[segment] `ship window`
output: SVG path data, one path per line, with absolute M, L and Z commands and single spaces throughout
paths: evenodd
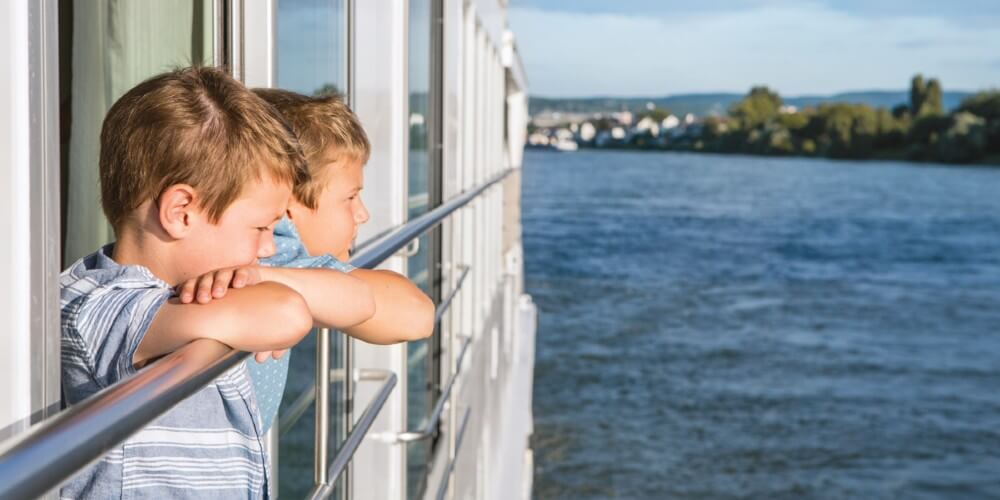
M 277 5 L 277 87 L 308 95 L 348 92 L 347 83 L 347 21 L 345 0 L 281 0 Z M 304 498 L 313 482 L 314 411 L 307 411 L 288 434 L 280 439 L 279 458 L 280 498 Z M 297 395 L 308 388 L 315 376 L 315 335 L 309 335 L 294 349 L 280 415 L 286 411 Z M 346 433 L 347 394 L 344 390 L 343 381 L 330 384 L 329 433 L 329 457 L 339 447 Z M 345 365 L 346 339 L 342 334 L 334 333 L 331 337 L 330 365 L 332 369 L 343 369 Z M 344 498 L 343 481 L 338 481 L 336 490 L 330 498 Z
M 171 2 L 80 2 L 60 0 L 59 5 L 59 38 L 61 177 L 61 204 L 63 265 L 68 265 L 113 239 L 113 234 L 103 214 L 99 199 L 98 165 L 99 136 L 104 116 L 114 102 L 129 89 L 150 76 L 178 67 L 212 62 L 214 23 L 211 0 L 178 0 Z
M 440 165 L 437 146 L 440 128 L 438 91 L 440 78 L 439 28 L 431 21 L 441 14 L 438 0 L 411 0 L 408 4 L 408 115 L 409 141 L 407 177 L 408 187 L 408 217 L 413 219 L 440 204 Z M 424 424 L 439 394 L 440 386 L 440 336 L 437 329 L 431 339 L 408 343 L 407 392 L 407 427 L 414 430 Z M 407 259 L 408 276 L 436 302 L 440 301 L 440 231 L 435 230 L 420 238 L 418 252 Z M 418 498 L 424 490 L 428 467 L 436 443 L 432 440 L 412 443 L 407 446 L 407 498 Z

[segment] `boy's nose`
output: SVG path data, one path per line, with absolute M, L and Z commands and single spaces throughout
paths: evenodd
M 355 214 L 355 220 L 356 224 L 360 225 L 365 223 L 370 219 L 370 215 L 365 206 L 363 202 L 359 202 L 360 206 L 359 210 Z
M 257 258 L 265 258 L 273 256 L 275 254 L 276 250 L 273 233 L 269 231 L 262 236 L 259 244 Z

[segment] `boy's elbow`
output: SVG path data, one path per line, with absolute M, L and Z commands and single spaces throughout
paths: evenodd
M 424 339 L 430 337 L 433 333 L 435 326 L 435 306 L 432 300 L 425 294 L 418 290 L 412 300 L 413 302 L 414 318 L 413 322 L 414 328 L 410 329 L 410 334 L 406 340 L 411 341 Z
M 275 339 L 280 345 L 276 348 L 287 348 L 293 346 L 306 336 L 313 326 L 313 319 L 312 314 L 304 297 L 288 287 L 280 296 L 275 302 L 277 313 L 274 319 L 275 325 L 279 331 Z
M 365 287 L 368 293 L 364 295 L 364 298 L 358 306 L 358 319 L 355 324 L 359 324 L 372 318 L 376 312 L 376 303 L 373 295 L 372 295 L 370 287 L 365 283 Z
M 435 316 L 436 310 L 434 302 L 418 287 L 404 276 L 390 271 L 382 271 L 395 280 L 393 286 L 404 293 L 398 295 L 404 299 L 399 304 L 405 304 L 405 308 L 398 312 L 405 318 L 406 327 L 401 331 L 397 342 L 404 342 L 421 340 L 432 336 L 435 328 Z

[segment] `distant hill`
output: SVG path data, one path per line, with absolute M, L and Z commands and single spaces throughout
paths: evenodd
M 646 108 L 647 103 L 653 102 L 657 107 L 669 109 L 672 113 L 680 115 L 691 113 L 700 116 L 714 114 L 723 115 L 732 103 L 742 98 L 745 94 L 731 93 L 708 93 L 704 94 L 682 94 L 658 97 L 607 97 L 569 98 L 531 97 L 529 101 L 529 113 L 533 115 L 546 111 L 591 113 L 627 110 L 638 111 Z M 891 108 L 899 104 L 906 104 L 909 100 L 909 90 L 901 91 L 869 91 L 849 92 L 826 96 L 809 96 L 783 97 L 783 103 L 801 108 L 815 105 L 826 102 L 843 102 L 867 104 L 873 107 L 882 107 Z M 970 96 L 973 92 L 955 91 L 944 91 L 942 98 L 944 107 L 949 111 L 956 108 L 964 98 Z

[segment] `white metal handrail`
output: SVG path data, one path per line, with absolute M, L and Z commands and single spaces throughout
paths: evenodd
M 283 436 L 292 430 L 296 424 L 316 398 L 316 385 L 315 380 L 298 395 L 283 415 L 279 419 L 279 436 Z M 461 289 L 464 282 L 470 271 L 470 266 L 461 265 L 457 267 L 462 271 L 454 287 L 435 309 L 435 325 L 439 324 L 443 316 L 449 308 L 454 298 Z M 338 382 L 343 380 L 343 369 L 330 369 L 330 382 Z
M 437 431 L 438 425 L 445 405 L 450 399 L 453 388 L 461 373 L 462 364 L 467 351 L 472 342 L 472 337 L 468 336 L 463 337 L 463 343 L 454 370 L 427 421 L 417 430 L 376 436 L 383 441 L 395 443 L 405 443 L 423 440 L 433 437 Z
M 449 462 L 442 475 L 441 481 L 435 499 L 442 500 L 445 498 L 458 457 L 463 441 L 466 429 L 471 412 L 471 408 L 466 408 L 462 420 L 459 430 L 455 438 L 455 446 L 454 455 Z
M 331 494 L 336 480 L 351 460 L 398 381 L 395 373 L 385 370 L 363 370 L 358 373 L 361 380 L 379 380 L 384 382 L 371 402 L 367 406 L 334 456 L 333 460 L 326 470 L 326 477 L 333 479 L 320 484 L 316 484 L 307 496 L 310 500 L 325 499 Z
M 45 494 L 178 403 L 248 357 L 249 353 L 239 352 L 211 339 L 201 339 L 189 343 L 137 373 L 110 386 L 81 402 L 38 424 L 27 432 L 5 443 L 0 458 L 0 498 L 35 498 Z

